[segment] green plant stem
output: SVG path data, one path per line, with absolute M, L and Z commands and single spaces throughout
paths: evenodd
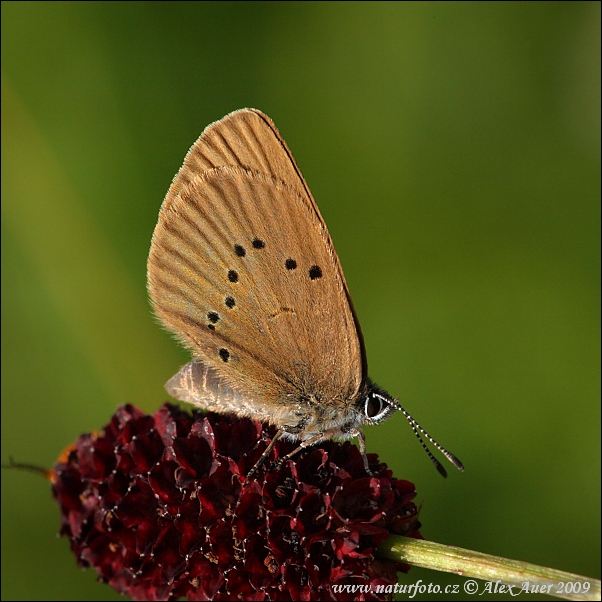
M 499 585 L 513 586 L 511 592 L 514 596 L 520 593 L 542 593 L 568 600 L 601 600 L 601 584 L 599 580 L 524 562 L 432 542 L 394 535 L 390 535 L 379 548 L 378 555 L 384 558 L 413 565 L 487 581 L 492 585 L 475 584 L 478 589 L 471 591 L 467 588 L 468 580 L 464 585 L 464 593 L 472 594 L 490 591 L 500 593 Z M 493 590 L 497 582 L 498 588 Z

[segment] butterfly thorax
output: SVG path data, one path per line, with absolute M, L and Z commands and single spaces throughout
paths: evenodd
M 338 399 L 324 399 L 319 395 L 301 394 L 295 403 L 282 404 L 283 411 L 274 417 L 279 421 L 269 420 L 283 430 L 288 439 L 304 441 L 313 439 L 322 433 L 323 439 L 337 438 L 346 439 L 353 437 L 356 430 L 362 423 L 362 418 L 358 404 Z

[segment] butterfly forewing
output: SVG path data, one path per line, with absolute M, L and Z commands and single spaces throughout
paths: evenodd
M 264 403 L 292 404 L 303 396 L 326 401 L 352 399 L 359 391 L 366 373 L 363 344 L 336 253 L 324 223 L 290 152 L 269 118 L 255 110 L 240 110 L 209 126 L 189 152 L 166 197 L 152 241 L 148 270 L 150 295 L 157 315 L 195 354 L 203 364 L 194 370 L 209 369 L 214 380 L 245 396 L 257 408 L 256 417 L 264 420 L 261 408 Z

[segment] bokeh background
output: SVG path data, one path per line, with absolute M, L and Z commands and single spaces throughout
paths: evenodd
M 186 152 L 206 125 L 243 106 L 260 108 L 273 118 L 302 168 L 336 244 L 365 335 L 372 378 L 396 396 L 425 428 L 465 462 L 467 472 L 440 479 L 401 415 L 367 431 L 368 448 L 417 486 L 424 538 L 597 577 L 600 573 L 600 4 L 596 2 L 446 3 L 223 2 L 49 3 L 2 2 L 2 458 L 48 466 L 80 434 L 104 426 L 118 404 L 132 402 L 150 413 L 168 399 L 162 385 L 189 358 L 152 318 L 145 293 L 145 262 L 160 203 Z M 78 570 L 66 540 L 56 538 L 60 518 L 46 481 L 25 472 L 2 471 L 2 599 L 96 600 L 121 598 L 87 571 Z M 464 579 L 414 568 L 401 582 L 463 583 Z

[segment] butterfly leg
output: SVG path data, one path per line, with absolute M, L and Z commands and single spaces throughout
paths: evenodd
M 271 441 L 262 454 L 258 460 L 252 468 L 247 475 L 246 480 L 248 481 L 255 473 L 260 466 L 264 463 L 266 459 L 269 455 L 276 442 L 282 437 L 285 431 L 281 429 L 274 436 Z
M 353 429 L 355 430 L 351 431 L 353 435 L 357 437 L 360 453 L 361 453 L 365 469 L 369 476 L 373 476 L 373 474 L 369 467 L 369 463 L 366 452 L 365 437 L 364 432 L 358 429 Z
M 286 434 L 295 436 L 299 433 L 303 431 L 309 419 L 307 415 L 299 411 L 297 415 L 300 419 L 296 424 L 283 427 L 275 434 L 272 440 L 246 477 L 247 481 L 252 477 L 261 465 L 265 462 L 276 442 Z M 291 453 L 277 462 L 275 466 L 277 470 L 281 467 L 283 462 L 293 456 L 306 446 L 312 445 L 324 438 L 324 434 L 320 433 L 302 444 Z
M 328 439 L 330 433 L 318 433 L 318 434 L 303 442 L 291 452 L 276 462 L 275 469 L 279 470 L 285 462 L 293 457 L 304 448 L 314 445 L 325 439 Z M 349 433 L 353 436 L 357 437 L 360 451 L 366 472 L 369 476 L 373 476 L 373 474 L 369 467 L 369 463 L 366 452 L 365 437 L 363 432 L 359 429 L 354 429 Z
M 279 470 L 285 462 L 293 457 L 302 450 L 307 447 L 309 447 L 318 443 L 325 438 L 323 433 L 319 433 L 314 436 L 304 441 L 296 448 L 291 452 L 276 462 L 275 467 L 276 470 Z

